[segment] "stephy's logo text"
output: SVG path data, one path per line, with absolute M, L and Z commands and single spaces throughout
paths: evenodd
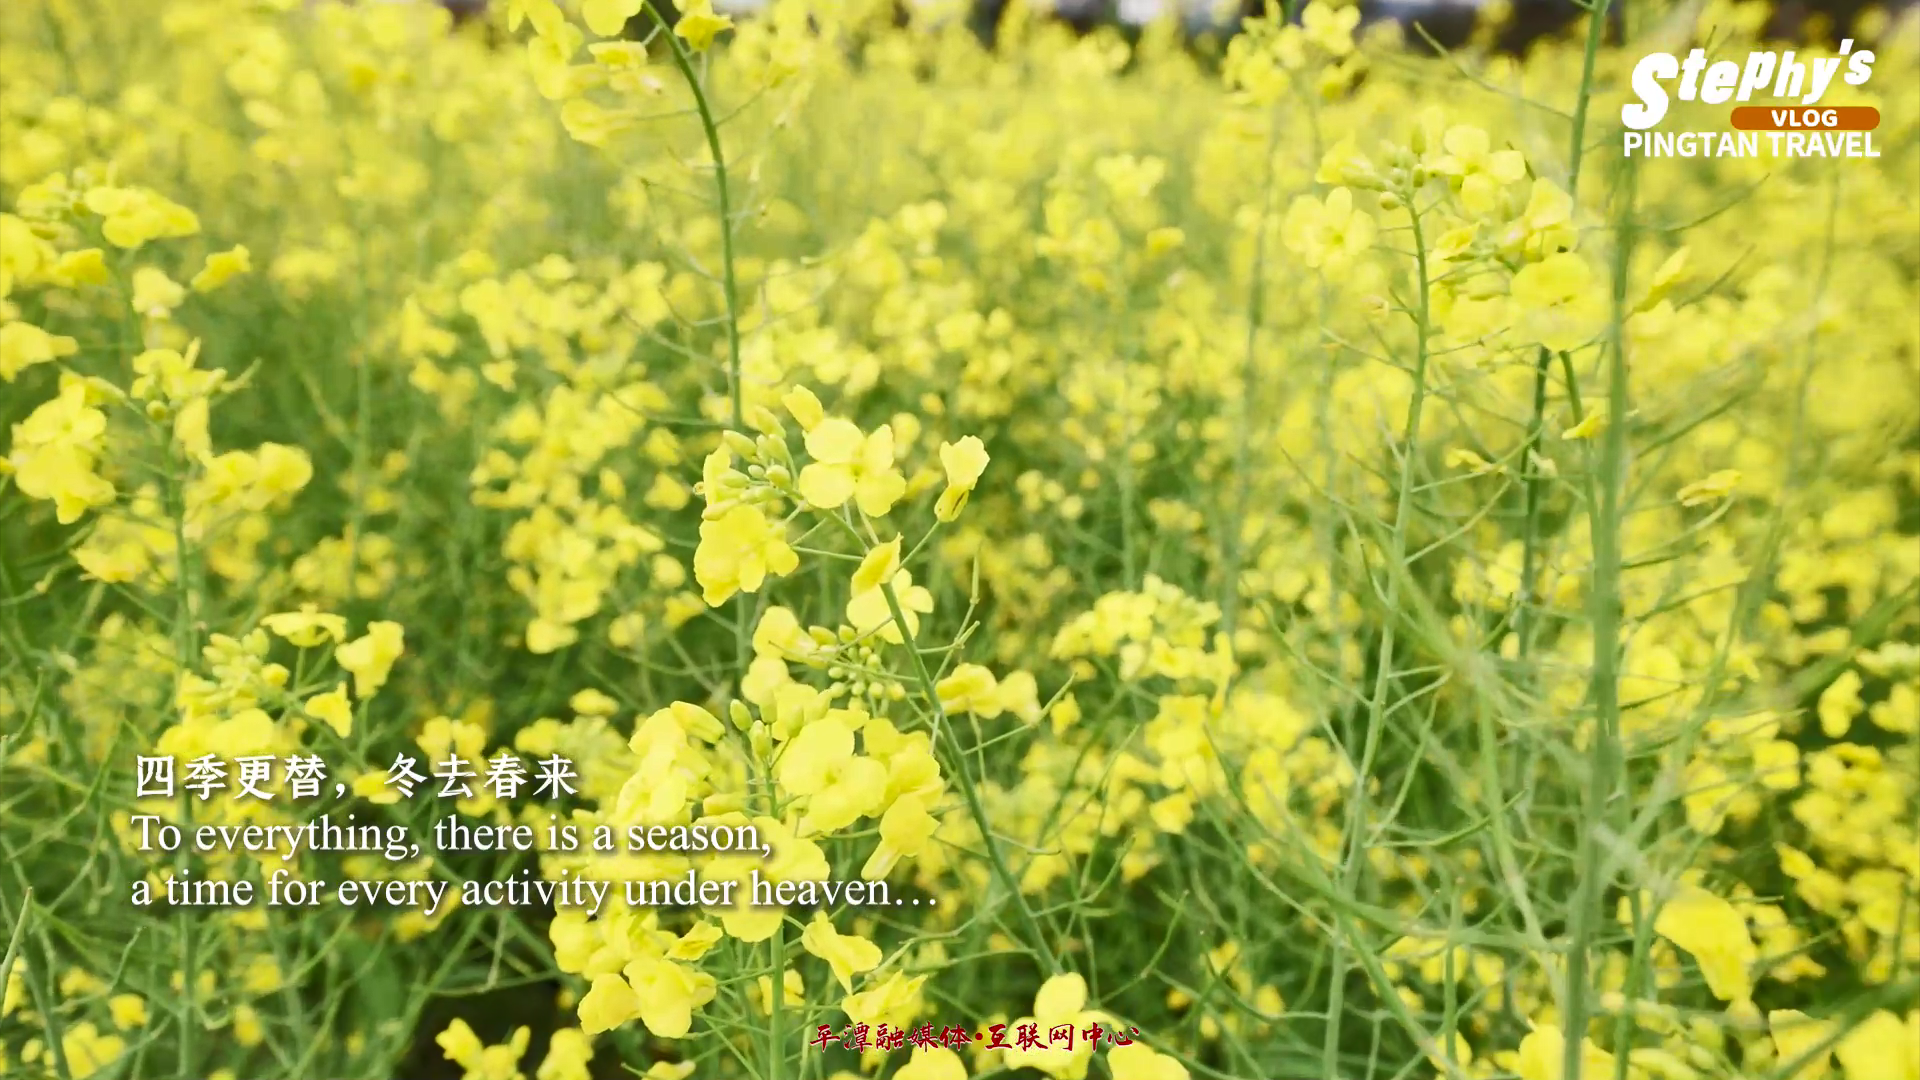
M 1625 155 L 1651 157 L 1758 157 L 1764 144 L 1773 157 L 1879 157 L 1870 134 L 1880 121 L 1877 110 L 1869 106 L 1821 106 L 1836 78 L 1851 86 L 1863 86 L 1871 77 L 1875 54 L 1843 40 L 1838 55 L 1801 58 L 1793 51 L 1751 51 L 1743 63 L 1730 59 L 1710 62 L 1705 49 L 1694 48 L 1683 61 L 1669 52 L 1647 54 L 1636 64 L 1631 80 L 1637 100 L 1622 107 Z M 1772 98 L 1773 105 L 1736 105 L 1729 114 L 1729 131 L 1653 131 L 1666 118 L 1673 100 L 1708 104 L 1747 103 L 1758 98 Z

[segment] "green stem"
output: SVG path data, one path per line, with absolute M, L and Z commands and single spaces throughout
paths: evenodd
M 1514 626 L 1517 640 L 1517 656 L 1523 660 L 1529 654 L 1535 633 L 1534 606 L 1534 584 L 1537 578 L 1540 549 L 1539 526 L 1545 479 L 1536 464 L 1544 432 L 1551 351 L 1543 346 L 1538 350 L 1533 391 L 1532 413 L 1526 447 L 1521 463 L 1525 480 L 1522 571 L 1516 601 Z
M 934 715 L 935 735 L 945 746 L 970 815 L 980 833 L 992 872 L 1009 894 L 1030 939 L 1029 945 L 1036 960 L 1049 975 L 1061 973 L 1060 965 L 1047 946 L 1044 932 L 1021 891 L 1018 880 L 1010 870 L 993 835 L 991 824 L 977 789 L 965 768 L 965 756 L 942 705 L 930 672 L 911 632 L 898 597 L 891 583 L 883 583 L 881 587 L 894 624 L 900 631 L 903 643 L 913 665 L 917 681 Z
M 174 533 L 177 607 L 175 631 L 176 659 L 181 678 L 192 669 L 199 647 L 194 611 L 194 565 L 187 538 L 185 481 L 192 463 L 183 461 L 167 431 L 158 433 L 165 442 L 167 500 Z M 177 1046 L 177 1067 L 181 1077 L 195 1074 L 195 1016 L 197 989 L 195 974 L 197 939 L 190 907 L 182 905 L 174 913 L 179 945 L 182 987 L 177 1003 L 179 1038 Z M 192 795 L 182 788 L 179 795 L 182 831 L 190 831 L 193 817 Z M 186 845 L 182 845 L 175 864 L 175 878 L 183 880 L 192 863 Z
M 1589 19 L 1583 58 L 1581 81 L 1571 120 L 1571 143 L 1569 155 L 1568 196 L 1577 202 L 1578 185 L 1584 154 L 1584 136 L 1596 63 L 1610 0 L 1596 0 Z
M 51 976 L 56 967 L 56 957 L 46 938 L 44 928 L 35 930 L 39 940 L 41 960 L 25 972 L 25 984 L 35 1008 L 39 1013 L 46 1038 L 46 1048 L 54 1066 L 54 1076 L 49 1080 L 74 1080 L 73 1072 L 65 1052 L 64 1025 L 59 1016 L 58 1002 Z M 0 985 L 0 993 L 4 993 L 4 987 Z
M 649 0 L 647 7 L 666 39 L 672 59 L 691 93 L 713 165 L 721 247 L 721 273 L 728 355 L 727 372 L 732 430 L 745 429 L 741 361 L 741 340 L 731 186 L 720 131 L 710 102 L 686 48 L 655 1 Z M 784 923 L 770 941 L 772 969 L 768 1005 L 769 1019 L 767 1036 L 768 1080 L 779 1080 L 785 1065 L 781 1011 L 784 995 Z M 736 672 L 744 668 L 750 639 L 745 604 L 735 604 Z M 766 789 L 769 802 L 774 798 L 770 783 Z
M 1567 1080 L 1581 1080 L 1582 1048 L 1591 1008 L 1589 989 L 1589 949 L 1605 916 L 1603 905 L 1612 867 L 1599 841 L 1602 820 L 1627 810 L 1619 782 L 1624 768 L 1620 742 L 1619 662 L 1622 607 L 1619 586 L 1622 561 L 1620 527 L 1626 466 L 1626 421 L 1629 391 L 1623 323 L 1634 230 L 1633 215 L 1637 173 L 1631 158 L 1623 162 L 1613 267 L 1613 313 L 1607 345 L 1609 409 L 1601 456 L 1597 506 L 1590 506 L 1595 568 L 1589 609 L 1593 639 L 1591 688 L 1594 717 L 1588 749 L 1588 782 L 1584 791 L 1577 850 L 1579 880 L 1572 915 L 1572 938 L 1566 971 L 1566 1044 L 1563 1072 Z
M 768 1038 L 768 1080 L 776 1080 L 784 1074 L 786 1061 L 781 1011 L 785 994 L 785 918 L 784 914 L 769 943 L 773 971 L 769 977 L 768 1007 L 769 1011 Z
M 727 318 L 728 376 L 733 428 L 744 428 L 741 376 L 741 348 L 738 309 L 738 296 L 730 184 L 719 129 L 709 101 L 685 47 L 654 0 L 649 0 L 648 7 L 666 39 L 676 67 L 689 86 L 713 163 L 719 217 L 722 254 L 722 286 Z
M 1243 558 L 1243 519 L 1251 488 L 1250 444 L 1259 334 L 1264 316 L 1264 278 L 1267 253 L 1267 227 L 1272 212 L 1274 181 L 1274 159 L 1278 145 L 1280 118 L 1277 111 L 1270 114 L 1260 212 L 1256 225 L 1254 257 L 1250 273 L 1247 328 L 1242 366 L 1235 461 L 1237 488 L 1226 537 L 1227 553 L 1224 570 L 1221 628 L 1231 652 L 1237 624 L 1239 601 L 1238 581 Z
M 32 888 L 27 888 L 24 893 L 20 911 L 16 917 L 4 957 L 0 959 L 0 996 L 4 994 L 21 947 L 32 904 Z
M 1525 483 L 1522 572 L 1518 589 L 1515 625 L 1519 658 L 1528 656 L 1535 630 L 1532 612 L 1540 552 L 1539 522 L 1545 477 L 1539 474 L 1534 462 L 1543 435 L 1552 352 L 1543 346 L 1538 351 L 1533 392 L 1533 406 L 1526 451 L 1521 461 Z M 1575 208 L 1578 204 L 1579 183 L 1584 156 L 1584 141 L 1595 67 L 1610 0 L 1597 0 L 1588 24 L 1580 83 L 1572 116 L 1569 157 L 1568 195 Z
M 1414 245 L 1419 301 L 1415 314 L 1416 354 L 1412 374 L 1413 384 L 1402 443 L 1397 495 L 1387 557 L 1388 579 L 1383 599 L 1385 620 L 1368 708 L 1363 746 L 1347 808 L 1342 864 L 1342 895 L 1356 896 L 1365 859 L 1362 845 L 1368 780 L 1384 726 L 1389 684 L 1392 678 L 1400 595 L 1414 491 L 1414 474 L 1426 397 L 1426 378 L 1429 355 L 1430 284 L 1424 238 L 1415 189 L 1405 194 Z M 1328 1012 L 1322 1055 L 1330 1076 L 1338 1056 L 1344 1004 L 1344 987 L 1349 961 L 1344 937 L 1334 941 Z

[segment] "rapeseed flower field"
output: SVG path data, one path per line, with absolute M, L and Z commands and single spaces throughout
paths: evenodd
M 1192 44 L 1169 25 L 1077 35 L 1016 3 L 986 45 L 948 6 L 778 0 L 754 18 L 634 0 L 511 0 L 458 23 L 432 4 L 240 0 L 20 0 L 0 12 L 0 664 L 0 1075 L 36 1078 L 646 1080 L 1385 1080 L 1920 1080 L 1920 22 L 1872 11 L 1845 33 L 1875 56 L 1870 82 L 1834 85 L 1829 102 L 1878 108 L 1877 159 L 1624 157 L 1619 118 L 1642 54 L 1760 49 L 1765 6 L 1724 1 L 1595 11 L 1518 59 L 1488 48 L 1501 12 L 1455 50 L 1315 0 Z M 682 825 L 755 830 L 772 852 L 545 845 L 534 851 L 155 849 L 147 827 L 301 826 L 321 815 L 427 832 L 437 819 L 593 835 Z M 731 903 L 463 905 L 458 882 L 677 879 L 741 883 Z M 444 904 L 169 904 L 186 880 L 277 890 L 304 882 L 456 883 Z M 571 761 L 573 783 L 542 798 L 391 783 L 397 759 Z M 264 798 L 143 796 L 139 758 L 296 760 Z M 872 883 L 886 902 L 749 903 L 753 881 Z

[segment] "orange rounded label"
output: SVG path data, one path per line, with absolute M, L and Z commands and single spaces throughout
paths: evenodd
M 1877 109 L 1867 106 L 1742 106 L 1732 109 L 1731 126 L 1737 131 L 1870 131 L 1877 128 L 1880 119 Z

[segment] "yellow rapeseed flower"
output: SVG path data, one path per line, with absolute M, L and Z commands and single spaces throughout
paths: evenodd
M 884 516 L 906 492 L 906 480 L 894 466 L 894 437 L 891 425 L 882 425 L 870 434 L 865 434 L 854 424 L 841 418 L 827 418 L 806 432 L 806 448 L 813 461 L 800 470 L 797 488 L 810 505 L 831 511 L 853 500 L 863 513 L 873 517 Z
M 1698 886 L 1687 886 L 1663 905 L 1655 921 L 1655 931 L 1694 957 L 1707 981 L 1709 990 L 1722 1001 L 1743 1002 L 1750 999 L 1753 987 L 1750 969 L 1759 956 L 1744 919 L 1731 903 Z
M 243 245 L 237 245 L 229 250 L 207 254 L 201 270 L 192 277 L 189 284 L 194 291 L 205 293 L 218 288 L 234 278 L 252 270 L 249 250 Z
M 688 0 L 681 7 L 680 17 L 675 26 L 675 33 L 686 41 L 689 48 L 696 52 L 705 51 L 719 34 L 733 26 L 731 17 L 714 14 L 711 0 Z
M 769 574 L 780 576 L 792 573 L 798 565 L 798 556 L 785 540 L 783 526 L 769 521 L 757 506 L 741 504 L 700 525 L 700 542 L 694 556 L 694 576 L 701 586 L 706 604 L 717 607 L 738 592 L 757 592 Z
M 355 696 L 364 700 L 384 686 L 394 664 L 404 651 L 404 629 L 400 624 L 385 619 L 369 624 L 366 635 L 338 646 L 334 653 L 336 662 L 355 677 L 354 690 Z

